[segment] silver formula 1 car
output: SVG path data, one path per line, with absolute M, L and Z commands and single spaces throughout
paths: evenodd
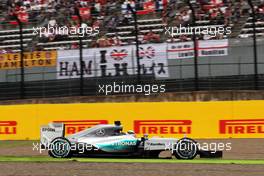
M 73 156 L 96 157 L 132 157 L 155 158 L 159 158 L 160 153 L 164 151 L 168 151 L 178 159 L 194 159 L 198 154 L 202 157 L 210 157 L 208 158 L 222 157 L 222 151 L 213 152 L 200 150 L 197 144 L 193 139 L 187 138 L 178 139 L 174 138 L 160 138 L 156 137 L 150 138 L 146 135 L 138 139 L 133 131 L 123 132 L 123 128 L 119 120 L 114 123 L 116 124 L 107 124 L 97 125 L 74 134 L 64 137 L 64 125 L 61 123 L 50 123 L 47 125 L 41 127 L 41 146 L 48 150 L 49 155 L 56 158 L 65 158 Z

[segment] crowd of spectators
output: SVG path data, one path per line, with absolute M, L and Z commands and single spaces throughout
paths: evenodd
M 116 1 L 112 0 L 4 0 L 6 5 L 4 8 L 5 13 L 1 17 L 0 22 L 7 21 L 14 21 L 16 16 L 20 17 L 25 18 L 26 23 L 36 23 L 40 25 L 39 23 L 46 24 L 54 18 L 56 18 L 58 25 L 68 25 L 68 23 L 73 23 L 78 19 L 77 15 L 79 12 L 82 17 L 84 21 L 89 25 L 93 25 L 93 23 L 99 23 L 93 18 L 89 18 L 91 17 L 108 16 L 113 9 L 116 8 Z
M 63 26 L 79 28 L 81 26 L 90 26 L 93 28 L 99 28 L 105 30 L 96 38 L 95 38 L 90 42 L 89 47 L 100 47 L 119 46 L 124 44 L 116 29 L 120 24 L 125 25 L 131 25 L 133 20 L 131 12 L 128 8 L 128 4 L 135 10 L 144 15 L 150 12 L 159 14 L 161 16 L 163 24 L 170 24 L 174 26 L 186 26 L 191 24 L 192 18 L 192 13 L 185 1 L 175 0 L 4 0 L 6 6 L 1 8 L 7 12 L 0 16 L 0 21 L 10 21 L 14 20 L 14 16 L 21 14 L 31 22 L 38 22 L 38 25 L 43 26 L 47 25 L 56 26 Z M 240 18 L 246 15 L 250 12 L 250 8 L 246 0 L 197 0 L 193 4 L 196 13 L 195 17 L 197 21 L 207 21 L 209 25 L 222 25 L 226 27 L 233 23 L 238 22 Z M 141 43 L 156 43 L 164 41 L 161 33 L 153 32 L 151 29 L 149 32 L 145 33 L 141 39 Z M 45 33 L 39 38 L 40 42 L 50 42 L 64 40 L 70 36 L 46 34 Z M 264 0 L 260 0 L 258 4 L 255 7 L 259 19 L 264 20 Z M 186 35 L 182 35 L 175 38 L 169 36 L 167 41 L 175 42 L 176 41 L 187 41 L 191 39 Z M 71 48 L 79 48 L 78 43 L 71 44 Z M 78 16 L 78 12 L 82 17 L 82 24 L 79 23 Z M 202 39 L 213 39 L 207 36 L 198 36 Z M 220 39 L 224 37 L 223 35 L 218 35 L 213 38 Z M 114 33 L 114 35 L 110 37 L 106 34 L 109 32 Z
M 261 0 L 259 4 L 255 6 L 256 11 L 258 20 L 263 21 L 264 21 L 264 0 Z
M 223 25 L 226 29 L 226 27 L 231 26 L 239 22 L 242 17 L 247 16 L 250 12 L 250 8 L 246 0 L 196 0 L 197 3 L 193 3 L 193 7 L 195 8 L 195 17 L 198 25 L 202 24 L 209 25 Z M 170 19 L 170 23 L 174 26 L 189 26 L 192 22 L 192 13 L 188 5 L 184 4 L 181 6 L 175 4 L 171 6 L 171 9 L 167 15 Z M 224 35 L 209 36 L 207 35 L 200 35 L 198 39 L 220 39 L 224 37 Z M 182 41 L 191 40 L 191 38 L 185 35 L 181 35 L 183 36 L 178 36 L 178 40 L 174 39 L 170 37 L 167 41 Z

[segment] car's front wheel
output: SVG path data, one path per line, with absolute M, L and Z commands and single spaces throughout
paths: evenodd
M 60 137 L 53 139 L 49 147 L 48 153 L 51 157 L 58 158 L 69 158 L 71 155 L 71 144 L 69 140 L 65 138 L 61 137 Z
M 192 139 L 188 138 L 181 138 L 174 147 L 174 154 L 177 159 L 193 159 L 197 156 L 198 152 L 198 149 L 197 142 Z

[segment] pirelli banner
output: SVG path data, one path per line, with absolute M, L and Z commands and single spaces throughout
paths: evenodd
M 112 123 L 117 120 L 121 121 L 124 127 L 124 131 L 130 130 L 134 130 L 138 137 L 148 133 L 151 136 L 176 137 L 181 137 L 186 136 L 196 138 L 263 138 L 264 134 L 264 101 L 237 101 L 231 102 L 171 102 L 149 103 L 105 103 L 83 104 L 58 104 L 36 105 L 22 105 L 0 106 L 0 140 L 12 140 L 39 139 L 40 133 L 40 126 L 52 122 L 61 122 L 65 123 L 67 135 L 72 134 L 97 124 L 103 124 Z
M 47 67 L 56 66 L 57 62 L 57 52 L 55 51 L 36 51 L 34 52 L 25 52 L 24 55 L 24 66 L 25 68 L 38 67 Z M 7 69 L 16 69 L 21 67 L 21 58 L 20 53 L 11 53 L 7 54 L 0 54 L 0 70 Z

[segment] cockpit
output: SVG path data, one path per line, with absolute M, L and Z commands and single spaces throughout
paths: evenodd
M 90 137 L 104 137 L 115 136 L 130 135 L 134 135 L 135 133 L 131 130 L 130 129 L 127 133 L 123 132 L 123 128 L 120 122 L 118 121 L 113 125 L 107 124 L 97 125 L 93 127 L 89 128 L 75 134 L 68 136 L 68 138 L 73 138 Z

